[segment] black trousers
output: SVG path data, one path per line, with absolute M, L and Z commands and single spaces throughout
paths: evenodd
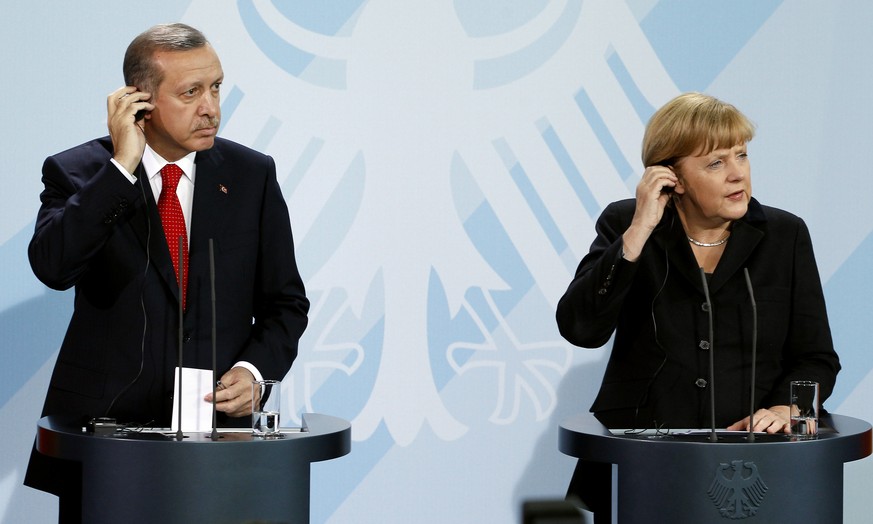
M 582 502 L 585 507 L 594 514 L 594 524 L 611 524 L 612 494 L 612 464 L 583 460 L 579 460 L 569 485 L 567 495 L 568 500 L 575 498 Z
M 52 458 L 37 452 L 34 446 L 31 452 L 31 460 L 24 481 L 24 485 L 56 495 L 59 501 L 58 524 L 80 524 L 82 520 L 82 468 L 80 463 Z

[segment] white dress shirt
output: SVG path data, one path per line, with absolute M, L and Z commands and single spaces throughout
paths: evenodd
M 183 212 L 189 246 L 190 242 L 191 220 L 196 168 L 195 160 L 196 152 L 192 152 L 184 157 L 174 162 L 183 172 L 176 191 Z M 141 161 L 153 192 L 155 202 L 158 202 L 162 186 L 162 179 L 160 172 L 166 164 L 171 163 L 164 159 L 147 144 Z M 255 366 L 245 361 L 236 362 L 235 367 L 242 367 L 249 370 L 257 382 L 264 379 Z M 113 158 L 112 162 L 131 183 L 136 183 L 137 179 Z

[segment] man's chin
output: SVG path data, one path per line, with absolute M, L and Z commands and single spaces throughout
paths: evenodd
M 215 139 L 215 135 L 198 139 L 194 144 L 194 148 L 192 148 L 192 151 L 201 151 L 211 149 L 214 145 Z

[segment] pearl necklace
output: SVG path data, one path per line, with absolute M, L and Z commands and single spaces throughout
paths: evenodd
M 686 234 L 688 241 L 697 246 L 702 247 L 716 247 L 724 244 L 729 240 L 730 232 L 722 239 L 712 243 L 701 242 L 687 235 Z

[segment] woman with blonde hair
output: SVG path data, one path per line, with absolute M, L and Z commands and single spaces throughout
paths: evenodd
M 616 334 L 602 384 L 591 410 L 604 425 L 613 428 L 644 429 L 708 428 L 749 429 L 750 406 L 754 404 L 754 432 L 789 432 L 789 383 L 796 379 L 819 381 L 822 401 L 831 394 L 840 365 L 832 342 L 823 294 L 809 232 L 803 220 L 785 211 L 763 205 L 752 197 L 751 174 L 747 145 L 754 135 L 754 125 L 735 107 L 703 93 L 686 93 L 673 99 L 655 113 L 647 125 L 642 150 L 644 170 L 634 198 L 613 203 L 604 210 L 596 224 L 597 235 L 556 310 L 560 333 L 574 345 L 597 349 Z M 750 398 L 753 317 L 745 273 L 755 293 L 758 322 L 755 396 Z M 600 483 L 579 466 L 569 489 L 586 498 L 582 484 Z M 713 380 L 708 369 L 712 349 L 717 383 L 713 413 L 710 396 Z M 713 321 L 710 341 L 710 312 Z

